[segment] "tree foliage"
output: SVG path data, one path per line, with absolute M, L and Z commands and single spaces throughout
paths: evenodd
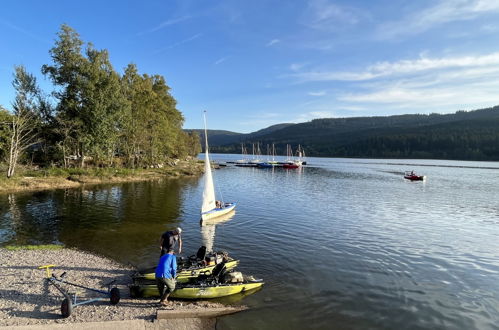
M 40 104 L 40 91 L 37 85 L 35 77 L 27 72 L 23 66 L 16 66 L 14 79 L 12 84 L 17 93 L 13 105 L 13 114 L 11 124 L 8 131 L 10 135 L 9 144 L 8 164 L 7 177 L 13 176 L 20 157 L 25 150 L 38 142 L 37 139 L 41 127 Z
M 453 114 L 407 115 L 380 117 L 370 117 L 318 119 L 305 123 L 286 126 L 265 134 L 228 134 L 224 132 L 215 137 L 210 131 L 210 147 L 213 152 L 221 152 L 240 153 L 241 143 L 249 144 L 258 142 L 262 145 L 275 144 L 278 154 L 285 154 L 286 143 L 295 146 L 300 144 L 305 148 L 308 156 L 380 158 L 422 158 L 468 160 L 499 160 L 499 106 L 491 108 L 472 111 L 459 111 Z
M 124 159 L 123 163 L 129 167 L 144 166 L 154 166 L 165 162 L 170 158 L 179 158 L 191 155 L 196 148 L 191 137 L 182 131 L 183 116 L 176 108 L 176 101 L 170 93 L 170 89 L 163 76 L 155 75 L 139 74 L 137 66 L 129 64 L 122 76 L 113 69 L 107 50 L 96 50 L 91 43 L 85 44 L 75 30 L 66 25 L 62 25 L 58 38 L 50 52 L 53 63 L 42 66 L 42 72 L 51 79 L 56 88 L 53 94 L 57 102 L 53 112 L 48 110 L 50 121 L 50 142 L 58 153 L 53 153 L 65 167 L 77 158 L 79 166 L 84 166 L 87 159 L 96 165 L 103 166 L 118 166 L 116 160 Z

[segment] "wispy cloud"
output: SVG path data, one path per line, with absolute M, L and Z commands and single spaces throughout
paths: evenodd
M 380 62 L 367 67 L 364 71 L 358 72 L 318 71 L 298 72 L 288 75 L 302 82 L 311 81 L 364 81 L 382 77 L 414 74 L 429 70 L 458 69 L 478 67 L 494 67 L 499 66 L 499 52 L 485 55 L 477 56 L 444 57 L 440 58 L 421 57 L 414 60 L 402 60 L 394 62 Z
M 377 37 L 381 39 L 390 39 L 403 36 L 414 35 L 427 31 L 437 26 L 452 22 L 471 20 L 475 19 L 483 15 L 490 14 L 494 12 L 499 12 L 499 1 L 493 0 L 440 0 L 436 5 L 422 10 L 403 18 L 399 21 L 389 22 L 381 25 L 377 33 Z
M 149 30 L 142 32 L 138 33 L 138 35 L 142 35 L 144 34 L 156 32 L 169 26 L 177 24 L 190 19 L 193 17 L 189 15 L 185 15 L 187 16 L 183 16 L 175 18 L 174 18 L 161 22 L 160 24 L 153 28 Z
M 19 32 L 31 38 L 32 39 L 39 41 L 43 43 L 49 44 L 52 42 L 51 41 L 44 39 L 33 33 L 9 22 L 8 21 L 0 20 L 0 25 L 3 25 L 7 27 L 12 30 Z
M 391 62 L 381 62 L 368 66 L 364 70 L 357 72 L 316 71 L 304 72 L 297 72 L 290 74 L 302 83 L 309 82 L 326 84 L 331 81 L 343 81 L 349 83 L 341 89 L 337 89 L 334 95 L 330 95 L 326 98 L 316 98 L 316 100 L 324 100 L 323 104 L 318 103 L 313 106 L 324 106 L 335 104 L 336 110 L 367 111 L 371 112 L 381 105 L 384 111 L 406 109 L 414 110 L 420 108 L 423 112 L 477 108 L 499 104 L 499 52 L 484 55 L 460 56 L 432 58 L 425 55 L 413 60 L 403 60 Z
M 223 57 L 219 59 L 214 62 L 214 65 L 218 65 L 224 62 L 229 58 L 230 58 L 230 56 L 227 56 Z
M 308 64 L 302 63 L 294 63 L 290 65 L 289 68 L 292 71 L 299 71 L 307 65 Z
M 280 40 L 278 39 L 273 39 L 267 43 L 266 46 L 269 47 L 274 45 L 280 42 Z
M 307 94 L 311 96 L 322 96 L 326 95 L 326 92 L 324 91 L 317 91 L 313 92 L 308 92 Z
M 160 53 L 166 50 L 172 49 L 181 45 L 192 41 L 196 39 L 197 39 L 203 35 L 202 33 L 199 33 L 187 38 L 173 44 L 163 48 L 156 51 L 155 54 Z
M 302 24 L 312 29 L 324 31 L 337 31 L 345 27 L 356 25 L 362 18 L 366 16 L 362 11 L 356 8 L 341 6 L 328 0 L 313 0 L 308 2 L 308 6 L 301 19 Z

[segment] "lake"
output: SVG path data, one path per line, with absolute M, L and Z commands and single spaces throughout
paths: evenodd
M 199 226 L 203 177 L 162 180 L 151 182 L 90 186 L 86 188 L 0 195 L 0 245 L 22 244 L 59 243 L 108 256 L 118 261 L 142 267 L 153 266 L 159 255 L 159 239 L 162 232 L 179 226 L 183 228 L 184 256 L 193 255 L 201 245 L 212 244 L 216 250 L 225 250 L 240 261 L 239 270 L 265 280 L 263 289 L 251 295 L 226 298 L 222 302 L 243 303 L 251 307 L 250 311 L 218 319 L 217 329 L 437 329 L 499 329 L 499 163 L 432 160 L 388 160 L 309 158 L 307 167 L 294 170 L 227 167 L 214 171 L 216 190 L 223 194 L 223 200 L 238 202 L 236 214 L 228 220 Z M 402 179 L 405 170 L 413 170 L 428 177 L 425 182 L 412 182 Z M 214 154 L 210 158 L 219 161 L 234 161 L 241 156 Z

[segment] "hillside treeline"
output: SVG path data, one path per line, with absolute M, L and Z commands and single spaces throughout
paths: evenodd
M 110 61 L 108 51 L 95 49 L 91 43 L 84 44 L 77 32 L 67 25 L 62 25 L 55 44 L 49 51 L 53 62 L 42 66 L 41 71 L 53 84 L 53 91 L 47 96 L 38 86 L 35 77 L 22 66 L 15 67 L 13 86 L 17 94 L 10 110 L 0 109 L 0 157 L 10 166 L 19 162 L 66 167 L 71 166 L 83 167 L 89 164 L 102 167 L 118 166 L 131 168 L 157 166 L 171 159 L 197 155 L 200 151 L 199 136 L 194 133 L 186 133 L 182 129 L 184 119 L 163 76 L 159 75 L 140 74 L 135 64 L 129 64 L 121 75 L 114 69 Z
M 275 144 L 278 154 L 285 155 L 286 143 L 296 147 L 299 143 L 305 149 L 307 156 L 338 157 L 441 159 L 495 161 L 499 161 L 499 106 L 491 108 L 472 111 L 459 111 L 453 114 L 405 115 L 378 117 L 369 117 L 318 119 L 305 123 L 290 125 L 263 135 L 253 133 L 236 135 L 225 132 L 217 145 L 209 145 L 213 152 L 232 153 L 241 153 L 241 143 L 245 143 L 247 147 L 257 142 L 264 147 L 268 144 Z M 211 134 L 210 141 L 218 141 Z

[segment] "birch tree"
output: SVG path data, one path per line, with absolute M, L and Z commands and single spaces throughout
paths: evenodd
M 7 177 L 9 178 L 13 176 L 20 157 L 25 150 L 38 142 L 37 140 L 38 128 L 40 124 L 40 118 L 38 108 L 38 104 L 39 90 L 36 83 L 36 78 L 27 72 L 23 66 L 16 66 L 14 78 L 12 85 L 16 91 L 15 101 L 13 103 L 13 114 L 10 129 L 10 145 L 8 159 L 8 164 Z

